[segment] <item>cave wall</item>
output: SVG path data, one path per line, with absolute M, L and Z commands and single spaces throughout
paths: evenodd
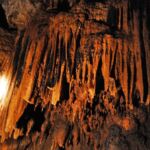
M 135 2 L 133 0 L 111 1 L 75 1 L 66 2 L 68 6 L 64 5 L 65 9 L 60 9 L 60 5 L 64 3 L 60 1 L 49 2 L 45 3 L 41 1 L 35 5 L 33 1 L 17 1 L 9 0 L 1 5 L 6 11 L 6 15 L 10 27 L 17 28 L 17 34 L 0 31 L 2 38 L 6 39 L 5 43 L 10 43 L 9 50 L 13 55 L 5 53 L 5 58 L 0 55 L 4 65 L 6 60 L 10 61 L 5 64 L 10 69 L 6 69 L 2 64 L 2 68 L 9 78 L 10 84 L 8 93 L 6 99 L 6 104 L 1 109 L 0 128 L 1 142 L 11 137 L 15 139 L 23 135 L 23 125 L 17 127 L 18 122 L 23 118 L 28 107 L 32 107 L 36 110 L 40 106 L 41 111 L 49 105 L 53 104 L 54 106 L 66 104 L 62 109 L 66 109 L 67 105 L 71 105 L 69 116 L 69 121 L 75 123 L 76 118 L 82 118 L 83 108 L 86 108 L 87 103 L 92 106 L 94 104 L 97 97 L 101 97 L 104 107 L 113 114 L 117 113 L 118 107 L 125 111 L 132 111 L 142 105 L 148 107 L 150 99 L 150 57 L 149 18 L 150 20 L 149 11 L 150 5 L 148 0 L 143 1 L 139 0 Z M 128 127 L 121 125 L 124 120 L 118 117 L 114 122 L 121 120 L 118 124 L 126 129 Z M 61 147 L 62 144 L 57 141 L 56 143 Z M 3 32 L 9 35 L 5 38 Z M 3 47 L 2 43 L 0 39 L 0 46 Z M 112 102 L 108 102 L 111 96 Z M 24 6 L 25 9 L 20 9 Z

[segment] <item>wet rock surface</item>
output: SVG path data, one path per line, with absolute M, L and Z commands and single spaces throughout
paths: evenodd
M 102 1 L 74 0 L 50 1 L 42 0 L 37 1 L 27 0 L 23 1 L 15 0 L 0 1 L 2 6 L 3 18 L 0 24 L 0 74 L 5 74 L 9 80 L 9 89 L 5 101 L 5 105 L 1 104 L 0 117 L 0 136 L 1 138 L 0 149 L 16 150 L 17 149 L 56 150 L 60 149 L 73 150 L 136 150 L 150 150 L 150 132 L 149 128 L 150 122 L 149 113 L 150 91 L 150 50 L 149 46 L 150 34 L 149 22 L 150 16 L 149 10 L 150 4 L 148 0 L 134 2 L 133 0 Z

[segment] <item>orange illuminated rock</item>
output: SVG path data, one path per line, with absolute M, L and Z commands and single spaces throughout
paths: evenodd
M 18 149 L 34 148 L 45 149 L 93 149 L 122 149 L 126 146 L 129 150 L 129 145 L 133 146 L 130 139 L 134 138 L 138 140 L 139 136 L 133 135 L 136 133 L 141 136 L 143 143 L 149 148 L 148 144 L 150 137 L 141 126 L 145 127 L 148 131 L 149 120 L 147 107 L 149 106 L 150 88 L 150 71 L 149 64 L 150 60 L 149 41 L 149 4 L 148 0 L 140 1 L 134 6 L 133 0 L 122 0 L 114 2 L 110 0 L 104 1 L 55 1 L 38 1 L 37 3 L 30 1 L 19 1 L 9 0 L 2 5 L 6 11 L 6 15 L 10 24 L 15 25 L 18 30 L 17 36 L 15 41 L 15 33 L 6 31 L 0 30 L 0 55 L 1 75 L 4 71 L 9 79 L 9 88 L 6 98 L 6 107 L 0 113 L 0 130 L 1 142 L 6 141 L 9 145 L 9 138 L 13 141 L 10 145 L 19 141 Z M 64 2 L 65 9 L 60 7 Z M 140 143 L 137 148 L 142 149 Z M 7 145 L 2 143 L 2 148 Z M 118 126 L 112 128 L 113 125 Z

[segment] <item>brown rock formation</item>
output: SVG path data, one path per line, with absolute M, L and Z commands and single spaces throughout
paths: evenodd
M 149 37 L 150 33 L 149 22 L 150 17 L 149 12 L 150 4 L 148 0 L 141 0 L 134 2 L 133 0 L 101 1 L 50 1 L 38 1 L 38 3 L 28 0 L 24 1 L 14 0 L 8 0 L 1 3 L 5 10 L 9 25 L 17 28 L 18 33 L 15 39 L 15 32 L 10 28 L 5 29 L 0 29 L 0 55 L 1 75 L 5 74 L 8 79 L 8 91 L 5 99 L 5 103 L 1 104 L 0 121 L 1 149 L 8 149 L 74 149 L 100 149 L 105 150 L 150 149 L 149 141 L 150 137 L 148 124 L 150 123 L 149 113 L 148 109 L 150 100 L 150 50 Z

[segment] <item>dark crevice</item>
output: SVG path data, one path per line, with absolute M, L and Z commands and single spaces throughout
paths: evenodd
M 127 67 L 127 76 L 128 82 L 127 80 L 128 84 L 127 82 L 128 90 L 129 91 L 130 91 L 130 90 L 131 86 L 130 88 L 131 84 L 130 86 L 131 80 L 131 70 L 130 65 L 131 57 L 131 53 L 129 49 L 128 50 L 128 54 Z M 130 99 L 129 95 L 130 97 L 130 95 L 128 91 L 128 99 Z
M 112 62 L 113 58 L 112 57 L 113 53 L 111 49 L 110 50 L 110 54 L 109 52 L 110 58 L 110 63 L 109 61 L 110 71 L 112 67 Z
M 120 25 L 121 23 L 120 29 L 123 30 L 123 8 L 121 8 L 121 18 L 120 22 L 121 20 Z
M 114 56 L 114 59 L 112 67 L 110 71 L 110 77 L 114 78 L 115 80 L 115 70 L 116 64 L 116 60 L 117 56 L 116 58 L 117 54 L 118 45 L 117 45 Z
M 85 74 L 85 82 L 89 81 L 88 80 L 88 67 L 86 63 Z
M 40 64 L 42 64 L 45 56 L 45 54 L 47 50 L 49 38 L 50 37 L 46 34 L 44 42 L 44 47 L 43 47 L 40 59 Z
M 104 80 L 101 69 L 102 67 L 102 58 L 100 58 L 97 71 L 96 76 L 96 95 L 100 93 L 100 91 L 104 90 Z
M 56 63 L 57 57 L 59 50 L 59 46 L 58 48 L 59 42 L 59 33 L 58 31 L 55 37 L 56 41 L 55 39 L 55 45 L 52 50 L 53 51 L 52 55 L 53 54 L 51 57 L 53 66 L 52 64 L 52 72 L 51 70 L 52 74 L 51 81 L 50 80 L 52 88 L 56 83 L 58 80 L 58 75 L 56 71 L 56 69 L 58 65 Z
M 9 26 L 6 18 L 5 12 L 1 5 L 0 6 L 0 28 L 2 28 L 8 30 L 9 30 Z
M 22 42 L 24 35 L 24 31 L 23 31 L 19 33 L 19 35 L 20 33 L 19 38 L 16 44 L 16 49 L 15 47 L 16 50 L 13 62 L 13 76 L 14 76 L 17 70 L 18 65 L 19 61 L 18 62 L 19 59 L 22 47 Z
M 75 80 L 76 78 L 76 71 L 78 66 L 80 55 L 79 48 L 80 46 L 81 34 L 79 33 L 76 39 L 76 47 L 74 61 L 74 65 L 73 69 L 72 74 L 74 77 Z
M 61 0 L 63 1 L 59 1 L 57 7 L 58 11 L 69 11 L 70 9 L 69 3 L 68 0 Z
M 17 86 L 19 86 L 22 78 L 24 68 L 27 54 L 29 52 L 29 48 L 30 44 L 29 45 L 30 41 L 30 37 L 28 36 L 23 43 L 23 48 L 22 48 L 19 60 L 14 60 L 17 61 L 18 61 L 17 73 L 16 80 Z
M 148 92 L 148 83 L 147 70 L 146 65 L 147 67 L 146 62 L 146 55 L 144 43 L 143 34 L 143 11 L 144 11 L 142 6 L 140 5 L 139 20 L 139 33 L 140 39 L 139 43 L 140 41 L 141 53 L 142 68 L 143 79 L 144 91 L 143 90 L 144 94 L 143 99 L 145 101 L 147 100 Z
M 132 94 L 132 100 L 133 106 L 138 107 L 139 107 L 140 99 L 140 95 L 138 94 L 140 94 L 138 90 L 136 88 L 137 72 L 136 64 L 135 59 L 135 57 L 134 60 L 134 78 L 133 83 L 134 83 L 132 91 L 133 91 Z
M 66 53 L 65 48 L 64 39 L 62 37 L 61 39 L 60 43 L 61 41 L 60 46 L 60 55 L 59 60 L 60 58 L 60 64 L 62 65 L 64 62 L 67 54 Z
M 51 53 L 53 52 L 51 47 L 49 47 L 47 51 L 49 52 L 47 52 L 46 65 L 44 70 L 44 74 L 48 73 L 49 75 L 51 71 L 52 69 L 52 64 L 53 66 L 52 62 L 53 64 L 53 59 L 51 59 Z M 50 76 L 48 76 L 47 80 L 45 79 L 46 81 L 46 85 L 50 87 L 51 87 L 50 83 L 51 85 L 50 80 Z
M 135 107 L 139 107 L 141 97 L 140 99 L 140 93 L 136 88 L 133 92 L 133 97 L 132 95 L 133 102 L 133 104 Z
M 34 79 L 32 91 L 31 95 L 29 99 L 35 98 L 33 99 L 35 100 L 37 96 L 38 96 L 36 91 L 37 89 L 36 90 L 37 86 L 38 78 L 38 73 L 37 71 Z
M 39 62 L 38 68 L 39 68 L 40 68 L 40 64 L 43 64 L 43 61 L 45 56 L 46 50 L 47 52 L 49 38 L 47 34 L 45 37 L 44 43 L 44 47 L 43 45 L 42 51 Z M 42 87 L 41 88 L 45 90 L 46 88 L 46 82 L 45 77 L 45 73 L 44 73 L 42 81 Z M 37 69 L 37 71 L 38 70 L 40 69 Z
M 63 74 L 62 85 L 60 97 L 60 101 L 64 100 L 68 100 L 69 98 L 69 86 L 70 88 L 68 81 L 67 83 L 66 73 L 64 72 Z
M 41 131 L 41 126 L 43 123 L 45 118 L 44 117 L 44 112 L 46 111 L 42 111 L 42 108 L 39 104 L 36 108 L 36 110 L 33 105 L 28 105 L 25 110 L 23 114 L 20 118 L 18 122 L 17 123 L 17 128 L 22 129 L 23 129 L 23 133 L 25 134 L 27 130 L 27 125 L 30 120 L 33 120 L 34 122 L 32 129 L 31 127 L 31 132 L 40 131 Z
M 94 5 L 96 2 L 105 3 L 108 1 L 106 0 L 91 0 L 93 1 L 89 0 L 84 0 L 87 4 Z
M 37 47 L 37 43 L 36 41 L 34 50 L 31 63 L 29 67 L 29 74 L 31 72 L 34 60 L 36 52 Z
M 48 58 L 47 56 L 45 71 L 44 69 L 44 74 L 46 74 L 46 72 L 49 74 L 51 73 L 54 61 L 54 56 L 53 58 L 54 53 L 51 47 L 50 48 L 50 49 L 48 53 Z M 47 84 L 47 86 L 51 87 L 55 86 L 54 85 L 50 77 L 50 74 L 48 77 Z
M 146 13 L 147 18 L 146 21 L 147 27 L 149 31 L 149 40 L 150 38 L 150 1 L 148 0 L 147 0 L 147 4 L 146 11 L 147 15 Z
M 126 104 L 124 92 L 123 91 L 121 87 L 120 89 L 121 85 L 121 84 L 119 80 L 116 80 L 115 82 L 116 86 L 119 90 L 117 92 L 116 98 L 116 102 L 115 107 L 119 114 L 122 115 L 123 115 L 126 108 L 125 105 Z
M 113 7 L 110 7 L 108 14 L 107 21 L 107 22 L 111 27 L 112 28 L 114 29 L 112 30 L 117 29 L 119 19 L 118 16 L 119 18 L 119 13 L 117 9 Z
M 130 28 L 131 30 L 133 26 L 133 13 L 131 1 L 129 1 L 128 4 L 128 25 Z
M 67 64 L 70 72 L 72 71 L 71 68 L 72 70 L 71 66 L 72 68 L 72 64 L 71 53 L 71 48 L 70 50 L 72 43 L 73 35 L 72 30 L 70 30 L 70 34 L 68 43 L 67 44 Z
M 55 50 L 54 55 L 55 53 L 54 57 L 54 61 L 55 63 L 54 64 L 56 65 L 57 56 L 60 54 L 58 54 L 59 52 L 59 41 L 60 43 L 59 38 L 60 33 L 58 32 L 56 37 L 54 38 L 56 38 L 55 42 L 56 40 L 55 45 L 56 43 L 55 47 L 54 52 Z

